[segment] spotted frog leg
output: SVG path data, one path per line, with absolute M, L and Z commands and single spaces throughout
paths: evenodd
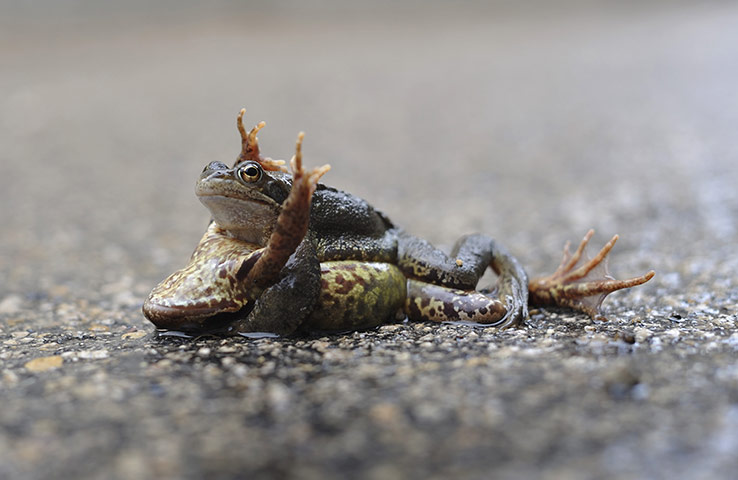
M 488 236 L 479 234 L 468 235 L 459 239 L 448 256 L 424 240 L 407 234 L 401 234 L 398 246 L 398 265 L 408 279 L 408 291 L 405 310 L 410 320 L 469 323 L 506 328 L 522 324 L 528 315 L 528 278 L 521 265 L 504 247 Z M 476 291 L 476 285 L 488 267 L 498 275 L 497 285 L 494 291 Z
M 144 302 L 143 313 L 159 328 L 176 330 L 197 331 L 210 330 L 218 327 L 211 317 L 218 312 L 233 312 L 239 310 L 249 303 L 248 292 L 237 287 L 240 269 L 245 260 L 252 259 L 256 261 L 261 254 L 261 248 L 257 245 L 231 238 L 213 222 L 211 222 L 185 267 L 174 272 L 154 288 Z
M 595 257 L 579 265 L 586 247 L 595 231 L 589 230 L 572 256 L 569 250 L 570 242 L 565 245 L 562 261 L 554 273 L 546 277 L 534 278 L 529 285 L 529 292 L 530 304 L 538 306 L 557 306 L 569 308 L 586 313 L 593 319 L 597 318 L 604 319 L 600 312 L 600 306 L 607 295 L 615 291 L 640 285 L 650 280 L 656 273 L 652 270 L 641 276 L 631 278 L 624 280 L 617 280 L 608 273 L 606 258 L 619 237 L 615 235 L 598 253 Z M 604 272 L 597 272 L 599 266 L 604 267 Z

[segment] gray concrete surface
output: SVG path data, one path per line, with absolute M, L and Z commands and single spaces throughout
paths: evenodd
M 282 2 L 268 7 L 220 2 L 215 9 L 167 4 L 148 12 L 144 2 L 113 10 L 78 1 L 65 7 L 49 2 L 3 6 L 0 55 L 0 478 L 567 478 L 732 478 L 738 466 L 737 253 L 738 9 L 730 2 L 696 5 L 665 3 L 596 9 L 572 3 L 525 8 L 475 3 L 360 7 L 324 2 L 309 8 Z M 334 165 L 325 182 L 363 196 L 408 229 L 444 246 L 463 233 L 480 230 L 501 240 L 535 275 L 556 267 L 562 244 L 594 226 L 598 245 L 620 233 L 610 269 L 620 277 L 656 269 L 657 277 L 644 287 L 611 296 L 604 306 L 610 322 L 597 324 L 580 315 L 554 311 L 536 312 L 524 328 L 501 332 L 462 326 L 398 323 L 367 332 L 292 339 L 160 338 L 139 311 L 150 287 L 186 261 L 208 219 L 193 194 L 194 179 L 209 160 L 233 160 L 239 147 L 233 119 L 243 105 L 249 122 L 268 121 L 260 137 L 266 154 L 288 158 L 297 131 L 306 130 L 306 163 Z

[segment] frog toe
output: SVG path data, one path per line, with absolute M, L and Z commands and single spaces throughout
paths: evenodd
M 531 303 L 538 306 L 556 306 L 565 307 L 588 314 L 592 319 L 603 318 L 600 312 L 600 307 L 606 296 L 615 291 L 640 285 L 648 281 L 656 274 L 653 270 L 643 275 L 623 280 L 618 280 L 611 276 L 607 267 L 607 256 L 618 239 L 618 235 L 614 235 L 610 241 L 603 246 L 596 256 L 585 261 L 582 260 L 586 247 L 595 231 L 589 230 L 574 253 L 569 253 L 569 243 L 565 246 L 563 258 L 557 270 L 549 276 L 535 279 L 530 283 L 529 290 Z
M 290 161 L 290 167 L 293 173 L 293 185 L 299 189 L 304 190 L 310 195 L 314 193 L 317 187 L 318 182 L 323 175 L 330 170 L 331 166 L 327 164 L 308 171 L 304 168 L 302 161 L 302 144 L 305 136 L 304 132 L 299 132 L 296 143 L 295 154 Z
M 267 124 L 263 121 L 259 122 L 251 130 L 247 132 L 243 123 L 243 118 L 246 110 L 242 107 L 237 118 L 237 126 L 241 136 L 242 142 L 242 150 L 237 159 L 235 165 L 243 162 L 249 160 L 258 162 L 264 170 L 271 171 L 279 171 L 286 172 L 285 160 L 274 160 L 270 158 L 266 158 L 261 155 L 258 142 L 257 133 Z
M 518 326 L 524 323 L 528 316 L 528 310 L 527 301 L 518 295 L 509 295 L 504 297 L 504 302 L 506 310 L 505 316 L 497 322 L 497 326 L 502 329 L 510 327 Z

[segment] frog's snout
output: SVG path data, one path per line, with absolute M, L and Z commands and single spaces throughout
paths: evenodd
M 217 161 L 213 161 L 206 165 L 202 172 L 200 176 L 199 181 L 222 178 L 229 176 L 230 171 L 227 165 L 221 162 Z
M 213 161 L 208 164 L 207 164 L 203 170 L 203 174 L 207 171 L 227 170 L 228 166 L 222 162 L 218 161 Z

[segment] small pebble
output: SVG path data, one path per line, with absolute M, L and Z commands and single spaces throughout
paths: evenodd
M 103 349 L 101 350 L 81 351 L 77 352 L 77 357 L 81 359 L 101 359 L 108 358 L 109 354 L 110 353 L 106 350 Z
M 649 339 L 653 336 L 653 332 L 646 328 L 638 327 L 634 329 L 635 342 L 639 343 L 643 343 Z
M 126 333 L 122 335 L 122 338 L 126 340 L 133 340 L 142 338 L 146 336 L 147 332 L 143 330 L 136 330 L 138 331 L 130 332 Z
M 635 344 L 636 340 L 634 333 L 631 331 L 623 331 L 621 332 L 620 333 L 620 338 L 626 343 L 631 344 Z
M 36 358 L 25 363 L 24 366 L 26 369 L 32 372 L 43 372 L 55 369 L 61 367 L 63 363 L 63 358 L 57 354 L 53 356 L 41 357 Z
M 0 303 L 0 314 L 14 314 L 18 313 L 21 309 L 22 303 L 22 298 L 17 295 L 9 295 L 4 298 Z

